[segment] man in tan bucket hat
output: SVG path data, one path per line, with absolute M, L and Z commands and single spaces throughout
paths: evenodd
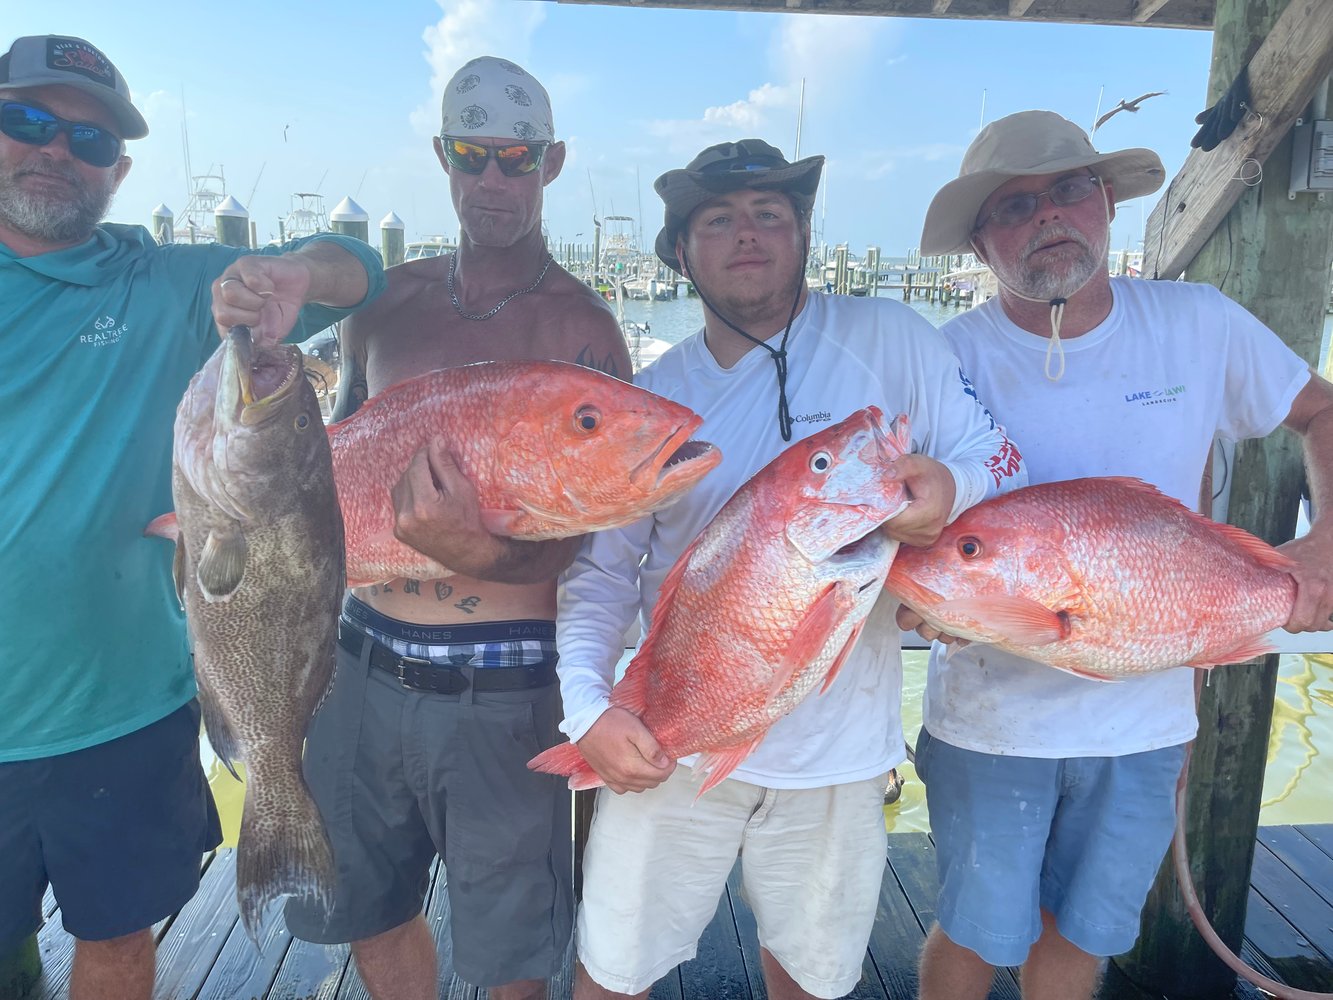
M 943 333 L 996 417 L 1023 446 L 1032 484 L 1090 476 L 1133 476 L 1196 508 L 1204 463 L 1218 434 L 1233 440 L 1266 435 L 1282 423 L 1303 436 L 1316 511 L 1333 510 L 1333 389 L 1254 317 L 1209 285 L 1109 277 L 1106 254 L 1115 203 L 1155 191 L 1164 178 L 1160 160 L 1146 149 L 1099 153 L 1079 127 L 1049 111 L 1026 111 L 995 121 L 982 131 L 965 154 L 959 177 L 942 188 L 928 208 L 922 253 L 973 251 L 996 272 L 999 296 L 944 325 Z M 977 643 L 952 651 L 936 641 L 931 652 L 916 766 L 926 784 L 942 888 L 937 918 L 922 955 L 921 1000 L 979 1000 L 987 995 L 995 966 L 1021 966 L 1024 1000 L 1085 1000 L 1092 996 L 1103 960 L 1126 951 L 1137 938 L 1141 908 L 1174 830 L 1174 785 L 1196 724 L 1191 670 L 1183 667 L 1113 684 L 1083 679 Z M 1283 547 L 1297 562 L 1298 593 L 1288 631 L 1328 629 L 1333 608 L 1333 517 L 1324 515 L 1306 537 Z M 917 628 L 921 619 L 904 609 L 898 624 Z

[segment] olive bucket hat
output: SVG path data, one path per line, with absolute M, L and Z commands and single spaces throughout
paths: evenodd
M 697 155 L 684 169 L 670 170 L 657 178 L 653 185 L 665 204 L 664 224 L 655 241 L 655 253 L 661 261 L 678 272 L 682 269 L 674 249 L 677 238 L 695 208 L 719 195 L 744 188 L 782 191 L 793 197 L 802 213 L 812 207 L 825 159 L 817 154 L 790 164 L 777 148 L 759 139 L 746 139 L 710 146 Z
M 958 177 L 941 188 L 930 204 L 922 231 L 921 253 L 927 255 L 961 253 L 971 250 L 970 238 L 975 230 L 977 215 L 990 194 L 1014 177 L 1044 175 L 1088 167 L 1113 189 L 1116 203 L 1151 194 L 1161 186 L 1166 175 L 1158 154 L 1144 147 L 1099 154 L 1086 133 L 1077 125 L 1052 111 L 1032 110 L 1009 115 L 984 127 L 965 152 Z

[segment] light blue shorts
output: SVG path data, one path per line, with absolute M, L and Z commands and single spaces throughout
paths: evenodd
M 1046 759 L 992 755 L 961 749 L 932 737 L 923 729 L 918 740 L 916 769 L 927 789 L 929 816 L 941 882 L 938 921 L 948 938 L 996 966 L 1021 966 L 1042 931 L 1041 909 L 1054 914 L 1060 934 L 1085 952 L 1102 957 L 1118 955 L 1132 947 L 1139 933 L 1141 910 L 1172 837 L 1175 820 L 1175 786 L 1184 758 L 1183 745 L 1117 757 Z

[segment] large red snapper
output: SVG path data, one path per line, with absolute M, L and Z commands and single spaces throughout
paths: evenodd
M 749 480 L 731 497 L 674 565 L 662 585 L 646 639 L 611 694 L 610 703 L 638 715 L 668 755 L 677 758 L 702 751 L 694 771 L 706 777 L 699 795 L 718 784 L 752 752 L 775 723 L 821 684 L 826 690 L 853 646 L 881 588 L 897 545 L 876 528 L 906 507 L 908 499 L 891 463 L 910 448 L 904 417 L 886 434 L 879 409 L 871 406 L 792 445 Z M 562 744 L 539 755 L 528 764 L 534 770 L 570 776 L 571 789 L 594 787 L 603 783 L 573 744 Z
M 1274 650 L 1263 635 L 1288 620 L 1295 596 L 1292 561 L 1244 530 L 1208 520 L 1135 478 L 1087 478 L 1025 487 L 966 510 L 929 548 L 901 547 L 884 588 L 941 631 L 996 647 L 1082 676 L 1111 681 L 1182 665 L 1201 667 L 1246 660 Z
M 442 438 L 478 491 L 486 527 L 496 534 L 531 540 L 565 537 L 624 525 L 674 502 L 720 462 L 722 454 L 708 443 L 688 440 L 703 420 L 686 407 L 597 371 L 559 361 L 486 362 L 438 370 L 398 383 L 371 398 L 358 412 L 329 428 L 338 493 L 346 528 L 348 585 L 354 587 L 400 577 L 430 579 L 448 575 L 450 570 L 396 540 L 390 490 L 415 453 L 434 438 Z

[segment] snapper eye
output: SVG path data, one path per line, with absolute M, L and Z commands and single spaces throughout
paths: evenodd
M 300 413 L 295 417 L 294 422 L 295 428 L 300 431 L 304 431 L 310 425 L 310 419 L 308 415 L 304 413 Z
M 820 451 L 811 455 L 809 462 L 810 471 L 820 474 L 828 471 L 832 465 L 832 457 L 830 453 L 825 451 Z
M 974 536 L 965 536 L 960 538 L 957 544 L 958 550 L 964 559 L 970 560 L 979 557 L 983 552 L 983 547 L 981 541 Z
M 574 419 L 575 427 L 580 431 L 589 433 L 597 430 L 602 421 L 602 413 L 594 406 L 588 405 L 580 408 L 576 411 Z

